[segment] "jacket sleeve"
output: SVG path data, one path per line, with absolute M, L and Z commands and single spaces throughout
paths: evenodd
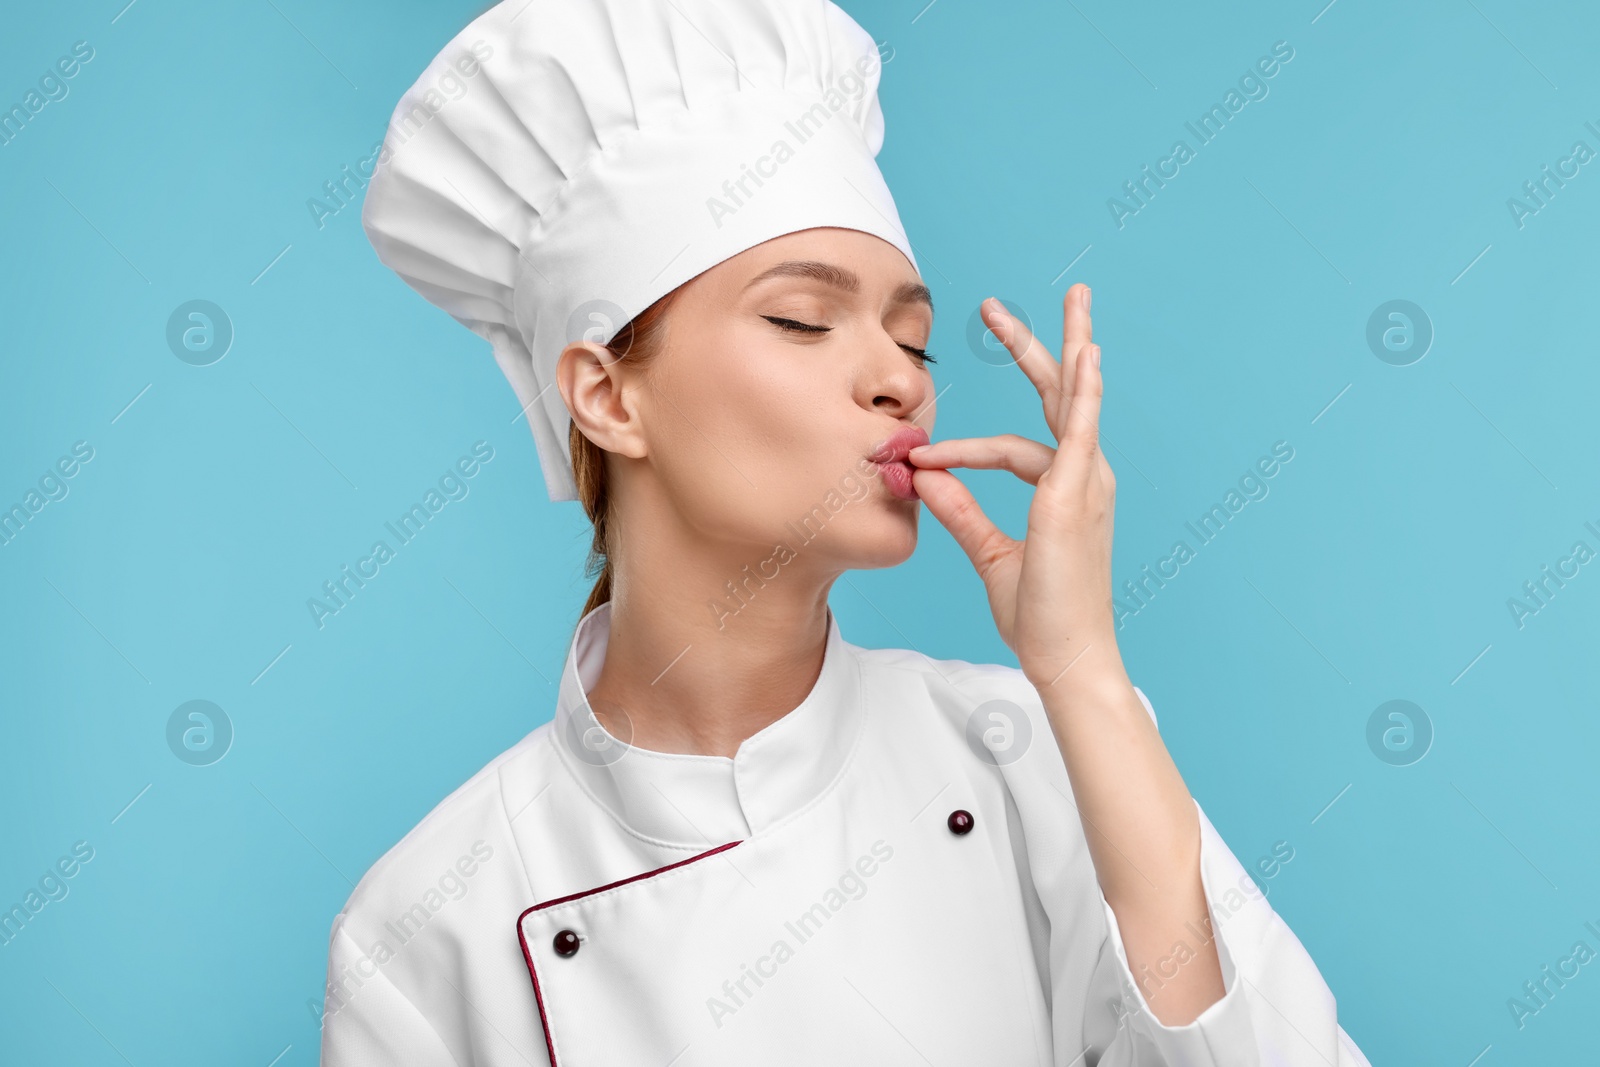
M 1201 837 L 1201 874 L 1208 906 L 1208 922 L 1174 944 L 1173 953 L 1134 977 L 1116 917 L 1102 892 L 1096 891 L 1107 931 L 1096 976 L 1097 996 L 1114 1005 L 1119 1025 L 1100 1062 L 1105 1067 L 1371 1067 L 1337 1022 L 1336 1001 L 1302 943 L 1272 908 L 1197 803 Z M 1215 940 L 1225 994 L 1188 1024 L 1172 1027 L 1157 1020 L 1145 996 L 1181 971 L 1192 949 Z
M 1200 864 L 1209 920 L 1177 940 L 1169 956 L 1133 974 L 1119 924 L 1099 884 L 1065 765 L 1036 690 L 1023 679 L 1003 695 L 1026 708 L 1035 741 L 1024 757 L 1002 767 L 1014 805 L 1013 850 L 1025 872 L 1036 953 L 1050 998 L 1058 1065 L 1094 1063 L 1101 1067 L 1371 1067 L 1338 1023 L 1335 998 L 1303 945 L 1278 915 L 1196 802 L 1201 837 Z M 1146 998 L 1178 974 L 1194 949 L 1214 938 L 1225 994 L 1186 1025 L 1168 1026 L 1156 1019 Z M 1137 686 L 1135 691 L 1154 721 L 1154 708 Z
M 343 912 L 335 923 L 330 938 L 328 981 L 322 1020 L 321 1067 L 460 1067 L 430 1022 L 384 975 L 381 968 L 345 930 Z

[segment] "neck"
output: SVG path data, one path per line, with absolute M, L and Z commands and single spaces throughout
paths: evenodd
M 614 575 L 607 648 L 600 676 L 588 694 L 591 707 L 608 732 L 634 746 L 652 751 L 733 757 L 743 741 L 796 708 L 812 690 L 821 672 L 828 633 L 828 593 L 836 575 L 818 576 L 803 573 L 798 561 L 785 565 L 775 577 L 742 589 L 742 602 L 727 593 L 726 582 L 744 579 L 743 562 L 726 553 L 680 552 L 655 541 L 646 554 L 661 554 L 661 560 L 630 560 Z

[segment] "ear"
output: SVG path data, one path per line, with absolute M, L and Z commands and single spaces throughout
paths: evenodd
M 624 365 L 610 350 L 595 342 L 575 340 L 566 346 L 558 358 L 556 384 L 575 423 L 586 437 L 604 450 L 633 458 L 643 457 L 646 453 L 641 417 L 636 402 L 638 383 L 634 369 Z

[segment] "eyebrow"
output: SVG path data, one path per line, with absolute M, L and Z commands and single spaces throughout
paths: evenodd
M 764 281 L 780 277 L 793 277 L 811 279 L 846 292 L 855 293 L 862 287 L 859 277 L 849 270 L 827 262 L 811 260 L 791 260 L 780 263 L 758 275 L 747 284 L 746 290 Z M 904 282 L 891 295 L 891 302 L 898 304 L 922 303 L 932 312 L 934 308 L 931 292 L 926 285 L 914 282 Z

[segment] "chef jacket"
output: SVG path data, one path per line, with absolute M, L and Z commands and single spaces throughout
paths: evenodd
M 1036 689 L 1016 667 L 934 658 L 906 649 L 863 649 L 843 640 L 831 609 L 822 671 L 801 705 L 742 742 L 734 757 L 653 752 L 612 737 L 591 713 L 584 693 L 598 678 L 609 634 L 609 603 L 581 620 L 564 666 L 555 715 L 456 789 L 367 872 L 332 925 L 321 1056 L 326 1067 L 696 1067 L 805 1064 L 1052 1065 L 1059 1067 L 1370 1067 L 1337 1021 L 1335 999 L 1301 942 L 1271 907 L 1201 809 L 1201 876 L 1209 911 L 1153 968 L 1132 972 L 1115 915 L 1101 892 L 1063 759 Z M 1213 938 L 1226 992 L 1187 1025 L 1163 1025 L 1145 996 L 1176 975 Z

